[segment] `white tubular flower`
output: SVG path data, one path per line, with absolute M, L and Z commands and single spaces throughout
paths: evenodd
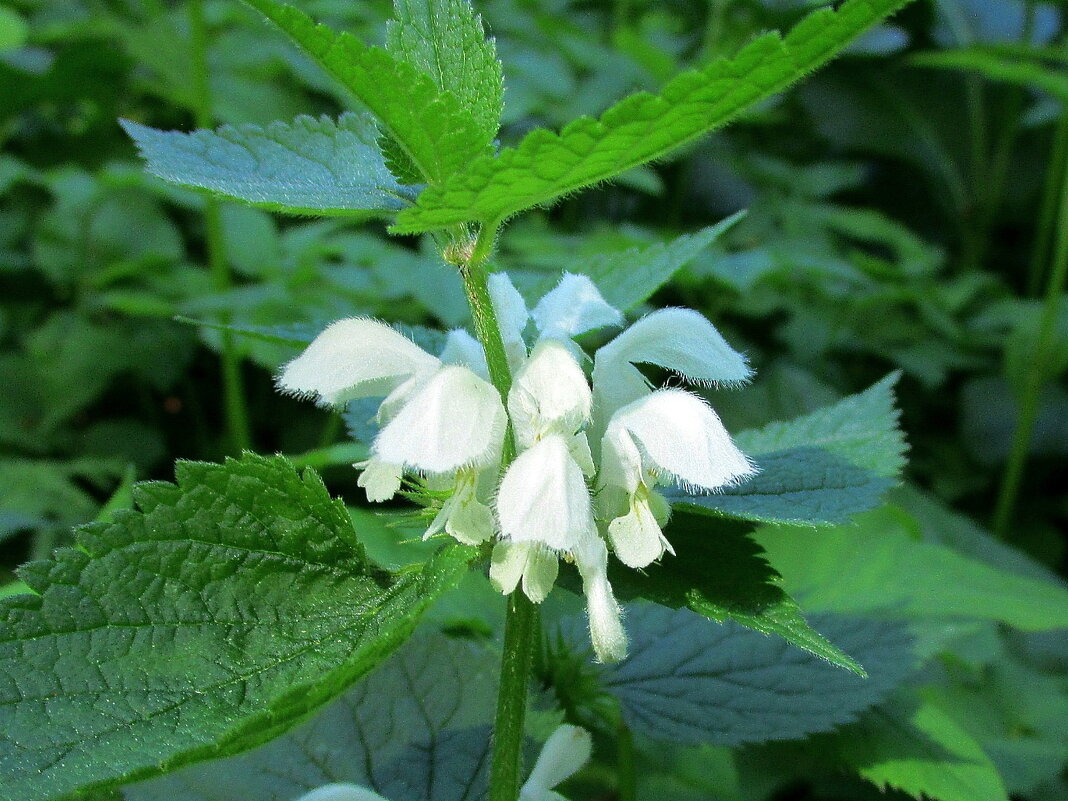
M 511 370 L 516 372 L 526 359 L 527 352 L 523 332 L 531 315 L 522 296 L 505 273 L 493 273 L 488 278 L 488 289 Z
M 618 662 L 627 655 L 627 639 L 622 623 L 622 612 L 614 596 L 607 574 L 608 551 L 605 545 L 598 535 L 582 540 L 572 552 L 583 583 L 583 591 L 586 598 L 590 638 L 598 661 L 603 663 Z
M 489 575 L 492 584 L 497 591 L 507 595 L 514 591 L 522 579 L 522 588 L 525 595 L 534 603 L 541 603 L 552 588 L 558 575 L 559 563 L 557 555 L 540 543 L 499 541 L 495 545 L 492 553 Z
M 736 482 L 754 473 L 755 469 L 748 459 L 735 445 L 716 414 L 703 400 L 682 390 L 658 390 L 618 410 L 611 420 L 602 441 L 601 473 L 598 480 L 608 504 L 619 489 L 625 492 L 627 511 L 609 523 L 608 533 L 617 557 L 630 567 L 641 568 L 658 558 L 671 546 L 662 534 L 658 517 L 663 517 L 665 505 L 653 488 L 658 482 L 673 481 L 690 490 L 711 491 Z
M 353 784 L 343 783 L 335 783 L 319 787 L 300 797 L 295 801 L 388 801 L 384 797 L 364 787 Z
M 568 724 L 563 724 L 554 731 L 544 745 L 527 780 L 520 790 L 520 801 L 566 801 L 563 796 L 552 789 L 579 771 L 589 760 L 592 754 L 592 738 L 585 729 Z
M 589 493 L 582 470 L 571 455 L 568 441 L 560 434 L 550 434 L 525 451 L 509 467 L 498 490 L 497 509 L 502 535 L 505 539 L 515 543 L 540 543 L 558 553 L 570 552 L 584 539 L 597 536 Z
M 379 322 L 364 318 L 351 318 L 335 322 L 318 335 L 302 354 L 284 366 L 276 384 L 284 392 L 302 397 L 313 398 L 322 405 L 339 406 L 353 399 L 386 396 L 413 376 L 430 374 L 440 366 L 439 360 L 393 329 Z
M 695 311 L 678 308 L 669 308 L 654 312 L 636 322 L 610 342 L 598 350 L 595 356 L 593 374 L 595 414 L 602 427 L 616 410 L 649 393 L 652 389 L 635 365 L 646 362 L 675 372 L 692 382 L 703 385 L 740 383 L 748 380 L 752 373 L 744 356 L 732 349 L 711 323 Z
M 622 313 L 607 303 L 591 280 L 587 276 L 568 273 L 564 273 L 557 286 L 541 298 L 531 314 L 542 337 L 546 338 L 569 339 L 600 327 L 620 324 L 623 319 Z
M 373 445 L 374 457 L 381 461 L 428 474 L 447 474 L 463 468 L 484 468 L 494 463 L 500 457 L 506 425 L 506 411 L 495 388 L 464 366 L 443 366 L 410 397 L 376 438 Z
M 508 397 L 508 409 L 520 448 L 528 448 L 541 438 L 554 433 L 572 437 L 589 421 L 592 407 L 592 394 L 585 375 L 572 353 L 561 341 L 543 338 L 535 347 L 526 363 L 516 375 Z

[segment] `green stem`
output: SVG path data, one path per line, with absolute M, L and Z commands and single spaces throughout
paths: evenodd
M 636 789 L 637 780 L 633 736 L 631 731 L 620 715 L 617 731 L 617 751 L 618 797 L 619 801 L 636 801 L 637 796 Z
M 240 361 L 231 331 L 223 331 L 221 335 L 221 366 L 225 413 L 231 449 L 238 452 L 252 448 L 252 444 Z M 195 105 L 194 112 L 196 127 L 201 128 L 211 127 L 213 122 L 212 101 L 209 79 L 207 51 L 207 30 L 202 0 L 189 0 L 191 68 L 191 80 Z M 204 208 L 205 242 L 214 291 L 221 293 L 231 289 L 232 281 L 225 253 L 225 238 L 219 203 L 213 198 L 206 198 Z M 220 322 L 225 325 L 230 323 L 229 314 L 220 315 Z
M 1055 243 L 1052 249 L 1053 258 L 1040 320 L 1032 367 L 1019 402 L 1019 414 L 1008 461 L 999 494 L 994 516 L 993 528 L 996 536 L 1005 537 L 1014 512 L 1038 412 L 1041 391 L 1047 379 L 1051 348 L 1061 299 L 1068 275 L 1068 159 L 1063 159 L 1057 177 L 1059 195 L 1055 224 Z
M 521 784 L 523 735 L 530 679 L 538 630 L 536 606 L 518 589 L 508 597 L 498 697 L 493 736 L 489 800 L 494 801 L 517 801 Z M 452 259 L 459 267 L 470 307 L 476 335 L 483 346 L 492 383 L 506 403 L 512 379 L 502 335 L 489 292 L 486 265 L 495 241 L 497 226 L 491 225 L 483 228 L 466 256 Z M 516 457 L 516 449 L 513 433 L 509 427 L 502 459 L 502 470 Z M 453 253 L 464 253 L 465 246 L 449 249 Z

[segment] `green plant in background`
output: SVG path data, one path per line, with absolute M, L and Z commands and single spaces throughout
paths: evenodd
M 816 362 L 839 349 L 876 353 L 935 391 L 952 371 L 977 366 L 968 338 L 1016 324 L 1015 309 L 961 320 L 988 284 L 973 274 L 944 279 L 945 256 L 889 216 L 829 199 L 862 181 L 856 165 L 834 161 L 805 168 L 728 145 L 716 155 L 726 168 L 771 188 L 748 213 L 664 243 L 640 231 L 599 231 L 579 240 L 521 215 L 609 179 L 656 195 L 662 179 L 646 168 L 746 112 L 829 59 L 903 3 L 853 0 L 752 40 L 731 57 L 678 73 L 678 54 L 643 47 L 627 3 L 614 7 L 615 43 L 633 75 L 654 73 L 664 84 L 552 131 L 537 127 L 502 147 L 502 65 L 468 2 L 396 3 L 383 48 L 332 30 L 276 0 L 247 0 L 358 101 L 361 111 L 280 122 L 242 117 L 241 60 L 213 72 L 204 7 L 115 14 L 95 23 L 149 66 L 151 93 L 187 108 L 202 127 L 219 118 L 233 124 L 184 134 L 123 122 L 154 174 L 197 195 L 151 186 L 122 168 L 44 176 L 15 160 L 6 164 L 11 183 L 45 187 L 57 197 L 34 261 L 77 299 L 31 337 L 71 362 L 30 431 L 11 413 L 20 449 L 47 454 L 65 448 L 73 416 L 131 368 L 166 392 L 177 379 L 156 369 L 192 340 L 158 318 L 179 312 L 221 352 L 221 417 L 230 451 L 254 437 L 241 359 L 277 368 L 279 388 L 336 408 L 309 454 L 178 462 L 175 483 L 124 481 L 97 521 L 78 529 L 74 545 L 23 566 L 0 608 L 2 798 L 358 799 L 387 798 L 554 798 L 558 783 L 569 797 L 761 798 L 794 781 L 823 782 L 841 773 L 911 795 L 958 801 L 1057 791 L 1067 702 L 1056 649 L 1027 634 L 1068 627 L 1068 595 L 1055 576 L 913 489 L 899 488 L 905 449 L 893 393 L 897 372 L 842 400 L 787 361 L 743 393 L 713 396 L 733 432 L 733 440 L 703 397 L 659 382 L 659 368 L 701 387 L 749 379 L 748 363 L 701 314 L 676 308 L 647 313 L 614 338 L 607 332 L 674 281 L 686 299 L 717 319 L 723 286 L 739 294 L 738 317 L 783 315 L 779 348 Z M 35 526 L 42 558 L 66 523 L 93 516 L 95 503 L 71 478 L 121 476 L 124 460 L 10 461 L 19 517 L 2 520 L 10 533 Z M 403 495 L 411 504 L 382 512 L 334 500 L 312 467 L 356 461 L 371 502 Z M 1003 508 L 1019 470 L 1049 370 L 1028 372 Z M 543 99 L 575 78 L 563 68 L 523 80 L 511 122 L 560 106 Z M 163 200 L 199 216 L 209 273 L 190 267 Z M 1048 354 L 1063 277 L 1058 265 L 1034 340 Z M 718 52 L 734 19 L 717 4 L 698 52 Z M 348 226 L 383 219 L 393 234 L 427 234 L 417 251 Z M 284 56 L 288 69 L 330 93 L 305 60 Z M 183 63 L 164 59 L 176 30 L 190 33 Z M 330 219 L 280 227 L 261 210 Z M 588 45 L 566 22 L 552 29 L 576 53 Z M 531 775 L 522 768 L 530 739 L 546 742 Z M 504 6 L 518 32 L 540 12 Z M 5 369 L 41 372 L 42 364 L 15 355 Z M 87 378 L 69 401 L 61 391 L 78 368 Z M 119 346 L 126 323 L 147 350 Z M 981 236 L 969 232 L 967 259 L 981 259 Z M 776 243 L 751 255 L 739 245 L 756 238 Z M 100 323 L 99 309 L 142 318 Z M 424 328 L 426 308 L 451 331 Z M 88 271 L 87 247 L 110 269 Z M 517 55 L 546 52 L 545 42 L 527 42 Z M 356 442 L 335 442 L 343 425 Z

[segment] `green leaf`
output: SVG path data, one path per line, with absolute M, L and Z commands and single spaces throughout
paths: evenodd
M 177 314 L 175 321 L 194 326 L 233 333 L 239 336 L 247 337 L 260 341 L 300 349 L 305 348 L 324 327 L 320 325 L 272 326 L 237 326 L 206 321 Z
M 643 92 L 631 96 L 609 109 L 598 119 L 582 116 L 557 133 L 541 128 L 530 133 L 515 147 L 479 159 L 441 185 L 422 192 L 416 206 L 401 213 L 393 230 L 399 233 L 417 233 L 475 220 L 492 225 L 524 209 L 552 202 L 559 197 L 658 158 L 696 138 L 722 126 L 759 101 L 772 96 L 828 61 L 860 34 L 904 4 L 908 0 L 848 0 L 836 10 L 822 8 L 805 17 L 784 39 L 776 32 L 759 37 L 731 59 L 718 60 L 699 70 L 684 72 L 670 81 L 659 96 Z
M 836 454 L 852 464 L 884 477 L 898 477 L 905 464 L 906 443 L 898 424 L 900 413 L 896 407 L 893 389 L 901 374 L 895 371 L 863 392 L 849 396 L 834 404 L 787 422 L 773 422 L 759 429 L 740 432 L 735 437 L 738 446 L 749 455 L 754 456 L 795 448 L 814 447 Z
M 599 254 L 567 266 L 568 271 L 589 276 L 609 304 L 623 311 L 631 309 L 645 301 L 670 280 L 672 276 L 744 216 L 745 212 L 740 212 L 693 234 L 680 236 L 670 242 L 644 245 L 612 253 Z M 534 302 L 552 289 L 559 281 L 559 273 L 541 276 L 537 281 L 518 282 L 527 299 Z
M 864 669 L 806 622 L 796 602 L 784 591 L 778 574 L 767 561 L 762 548 L 749 537 L 749 524 L 676 513 L 664 533 L 675 551 L 675 556 L 665 555 L 661 561 L 647 566 L 643 574 L 613 562 L 610 567 L 611 581 L 621 598 L 642 597 L 672 608 L 687 607 L 709 619 L 722 623 L 730 620 L 763 633 L 779 637 L 819 657 L 862 676 L 866 675 Z
M 475 14 L 469 0 L 395 0 L 394 5 L 396 19 L 387 23 L 387 49 L 397 58 L 408 63 L 433 80 L 441 92 L 451 92 L 471 115 L 484 142 L 490 143 L 497 134 L 503 107 L 503 82 L 502 69 L 492 41 L 486 39 L 480 16 Z
M 244 0 L 285 32 L 324 70 L 348 89 L 375 115 L 387 134 L 426 181 L 437 182 L 468 168 L 471 160 L 490 151 L 490 142 L 474 117 L 457 95 L 439 89 L 434 80 L 409 63 L 378 47 L 369 47 L 348 33 L 337 33 L 322 25 L 318 25 L 304 12 L 276 0 Z
M 636 731 L 657 739 L 689 744 L 706 743 L 724 745 L 791 739 L 831 729 L 857 719 L 862 712 L 882 701 L 912 673 L 914 667 L 908 631 L 901 623 L 823 615 L 817 624 L 845 649 L 861 657 L 872 669 L 867 679 L 841 670 L 778 639 L 764 637 L 733 623 L 713 627 L 689 610 L 672 611 L 653 604 L 628 604 L 627 627 L 632 643 L 629 659 L 604 671 L 605 686 L 620 697 L 625 719 Z
M 1006 52 L 997 47 L 977 45 L 970 47 L 915 54 L 908 60 L 913 64 L 923 67 L 977 72 L 989 80 L 1041 90 L 1064 102 L 1068 102 L 1068 77 L 1065 73 L 1065 64 L 1048 65 L 1039 60 L 1042 51 L 1036 50 L 1030 54 L 1025 47 Z
M 7 796 L 32 801 L 155 775 L 197 760 L 239 752 L 276 736 L 370 670 L 410 632 L 422 610 L 465 572 L 466 550 L 444 549 L 425 568 L 392 575 L 370 565 L 341 503 L 331 499 L 318 476 L 310 470 L 300 476 L 284 458 L 249 455 L 223 464 L 178 463 L 176 485 L 160 482 L 138 485 L 134 495 L 140 511 L 115 511 L 113 523 L 94 523 L 78 530 L 78 548 L 58 550 L 53 560 L 29 563 L 19 573 L 35 593 L 0 600 L 0 700 L 5 722 L 0 742 L 0 769 Z
M 761 472 L 743 483 L 709 495 L 671 495 L 672 505 L 692 511 L 756 521 L 817 525 L 833 525 L 848 522 L 852 516 L 878 506 L 883 493 L 893 485 L 904 464 L 905 443 L 898 425 L 899 411 L 895 408 L 892 387 L 900 375 L 895 372 L 861 393 L 789 422 L 774 422 L 760 429 L 740 432 L 736 437 L 737 444 L 756 462 Z
M 368 786 L 388 798 L 445 801 L 481 797 L 485 787 L 490 737 L 488 724 L 492 721 L 496 690 L 497 660 L 493 652 L 469 641 L 456 640 L 437 633 L 415 635 L 374 672 L 307 723 L 255 751 L 228 759 L 201 764 L 124 790 L 128 801 L 240 801 L 289 801 L 327 782 L 350 782 Z
M 963 555 L 943 546 L 920 541 L 917 523 L 901 509 L 891 506 L 859 516 L 850 527 L 815 531 L 802 528 L 777 527 L 758 530 L 756 537 L 774 567 L 782 573 L 787 591 L 799 598 L 807 610 L 860 614 L 997 620 L 1028 631 L 1068 627 L 1068 592 L 1063 585 L 1008 572 Z
M 215 131 L 199 130 L 189 134 L 156 130 L 125 119 L 120 123 L 136 144 L 149 172 L 174 184 L 201 189 L 277 212 L 306 215 L 391 215 L 408 203 L 411 191 L 399 185 L 387 168 L 376 143 L 378 133 L 368 117 L 349 113 L 338 118 L 301 116 L 291 123 L 276 122 L 264 127 L 254 125 L 224 126 Z
M 789 523 L 812 526 L 836 525 L 846 523 L 855 515 L 878 506 L 883 495 L 895 483 L 871 471 L 854 465 L 833 453 L 816 447 L 801 447 L 752 457 L 761 472 L 740 484 L 709 495 L 669 494 L 673 508 L 706 514 L 712 514 L 760 522 Z
M 1008 796 L 996 769 L 979 745 L 946 714 L 930 703 L 900 699 L 874 710 L 859 722 L 832 736 L 817 737 L 813 746 L 820 750 L 835 750 L 840 760 L 880 788 L 896 788 L 918 799 L 930 798 L 940 801 L 1008 801 Z

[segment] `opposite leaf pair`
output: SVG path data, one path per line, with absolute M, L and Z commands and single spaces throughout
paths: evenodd
M 701 384 L 742 382 L 751 374 L 746 362 L 700 314 L 679 308 L 656 311 L 631 326 L 594 354 L 591 386 L 581 363 L 587 358 L 572 338 L 594 329 L 623 322 L 621 313 L 606 303 L 588 277 L 569 274 L 530 311 L 505 274 L 490 277 L 489 288 L 514 380 L 505 400 L 489 382 L 483 348 L 464 330 L 450 332 L 440 356 L 434 357 L 386 325 L 366 319 L 343 320 L 327 328 L 279 377 L 280 389 L 337 406 L 358 398 L 384 397 L 376 416 L 381 428 L 359 481 L 372 501 L 385 501 L 399 492 L 404 472 L 424 475 L 428 488 L 449 493 L 425 536 L 443 532 L 468 545 L 495 539 L 489 578 L 506 595 L 520 585 L 531 601 L 542 602 L 556 581 L 560 556 L 575 563 L 583 579 L 593 645 L 600 661 L 614 661 L 625 657 L 626 645 L 619 609 L 607 577 L 608 545 L 624 565 L 642 569 L 672 549 L 661 530 L 671 510 L 656 485 L 675 482 L 692 491 L 711 491 L 750 476 L 755 469 L 733 443 L 714 411 L 699 397 L 678 389 L 653 389 L 635 365 L 650 362 Z M 519 454 L 500 477 L 505 439 L 509 421 Z M 530 351 L 523 333 L 532 317 L 538 333 Z

